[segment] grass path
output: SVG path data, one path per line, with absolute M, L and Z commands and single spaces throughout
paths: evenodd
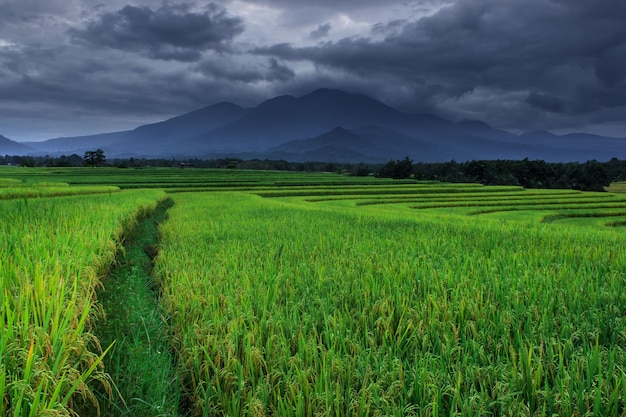
M 105 359 L 104 364 L 116 387 L 111 398 L 105 393 L 99 393 L 101 415 L 112 416 L 178 416 L 180 398 L 173 358 L 169 350 L 169 339 L 159 303 L 159 291 L 152 277 L 152 259 L 156 256 L 158 240 L 158 224 L 167 218 L 166 210 L 174 204 L 170 199 L 160 203 L 155 212 L 140 222 L 126 239 L 124 253 L 118 254 L 117 263 L 108 278 L 104 280 L 105 290 L 98 294 L 107 317 L 98 327 L 98 336 L 103 346 L 116 342 Z

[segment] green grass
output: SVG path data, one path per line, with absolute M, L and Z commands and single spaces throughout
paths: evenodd
M 52 184 L 41 185 L 0 187 L 0 200 L 36 198 L 45 197 L 54 197 L 78 195 L 91 194 L 100 194 L 111 193 L 120 191 L 119 187 L 98 185 L 98 186 L 71 186 L 61 184 L 50 185 Z
M 294 187 L 315 184 L 326 184 L 330 186 L 340 184 L 392 184 L 394 180 L 365 177 L 352 177 L 339 175 L 331 173 L 307 173 L 276 171 L 237 170 L 223 169 L 132 168 L 125 169 L 113 168 L 38 168 L 34 169 L 11 167 L 0 167 L 0 177 L 10 179 L 18 179 L 27 182 L 63 182 L 73 185 L 113 185 L 122 188 L 167 188 L 192 189 L 198 187 L 212 187 L 228 184 L 235 187 L 240 185 L 267 186 L 279 186 Z
M 612 183 L 608 188 L 607 186 L 607 191 L 616 193 L 618 192 L 622 193 L 626 192 L 626 181 L 622 181 L 620 182 L 616 182 Z
M 180 370 L 195 415 L 570 415 L 594 412 L 606 415 L 625 412 L 622 391 L 626 378 L 620 364 L 626 359 L 623 285 L 626 262 L 623 235 L 609 230 L 556 229 L 536 224 L 457 220 L 444 222 L 439 214 L 417 217 L 409 211 L 372 207 L 337 208 L 290 199 L 266 200 L 235 193 L 177 195 L 170 220 L 162 225 L 163 248 L 157 262 L 164 289 L 163 300 L 179 344 Z
M 112 261 L 125 230 L 142 212 L 150 207 L 162 193 L 156 190 L 82 196 L 9 200 L 0 201 L 0 318 L 3 326 L 0 330 L 0 409 L 3 416 L 71 415 L 85 402 L 96 401 L 90 386 L 97 384 L 107 391 L 110 387 L 110 381 L 101 364 L 102 358 L 110 346 L 102 346 L 92 333 L 93 327 L 100 313 L 95 295 L 100 279 Z
M 166 320 L 158 302 L 159 290 L 152 278 L 152 259 L 158 251 L 158 238 L 157 227 L 166 217 L 165 211 L 172 205 L 171 200 L 165 200 L 158 205 L 154 213 L 144 218 L 133 229 L 125 240 L 124 249 L 117 257 L 115 266 L 103 282 L 104 290 L 98 294 L 106 314 L 106 320 L 98 325 L 97 336 L 104 345 L 115 344 L 104 360 L 104 365 L 115 384 L 115 391 L 112 398 L 104 392 L 98 393 L 101 412 L 107 416 L 178 416 L 180 397 L 177 378 L 174 369 Z
M 0 340 L 0 391 L 3 416 L 92 414 L 137 415 L 260 416 L 264 415 L 397 416 L 424 415 L 623 415 L 626 411 L 625 397 L 626 329 L 624 199 L 620 194 L 430 183 L 323 174 L 197 169 L 35 169 L 1 168 L 0 189 L 20 188 L 14 199 L 0 201 L 0 252 L 2 336 Z M 147 216 L 166 195 L 176 204 L 166 212 L 137 226 L 138 218 Z M 92 188 L 106 194 L 60 195 Z M 27 190 L 49 191 L 49 197 L 34 198 Z M 102 278 L 113 261 L 119 267 L 103 282 Z M 158 253 L 154 272 L 149 257 Z

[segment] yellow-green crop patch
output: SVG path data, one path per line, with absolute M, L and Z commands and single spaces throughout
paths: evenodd
M 626 181 L 619 181 L 621 182 L 616 182 L 612 183 L 608 188 L 607 186 L 607 191 L 612 192 L 618 192 L 622 193 L 626 192 Z
M 117 186 L 105 186 L 101 185 L 95 186 L 82 186 L 54 185 L 50 184 L 43 186 L 36 185 L 32 186 L 4 187 L 0 188 L 0 200 L 24 198 L 54 197 L 91 194 L 111 193 L 121 191 Z
M 0 178 L 0 188 L 4 187 L 15 186 L 16 186 L 22 183 L 22 181 L 18 179 L 12 178 Z
M 157 266 L 165 303 L 179 347 L 181 374 L 187 376 L 189 400 L 195 415 L 530 415 L 619 414 L 625 411 L 622 396 L 626 375 L 621 365 L 626 359 L 626 332 L 624 284 L 626 267 L 626 236 L 613 229 L 556 228 L 536 222 L 446 221 L 435 211 L 418 214 L 400 207 L 316 205 L 297 198 L 264 199 L 242 193 L 176 194 L 169 221 L 162 225 L 162 247 Z
M 229 184 L 234 187 L 241 185 L 253 186 L 284 186 L 288 187 L 307 186 L 312 184 L 333 186 L 342 184 L 367 185 L 376 183 L 381 184 L 391 184 L 401 182 L 388 179 L 365 177 L 354 177 L 339 175 L 332 173 L 308 173 L 277 171 L 234 170 L 230 169 L 162 168 L 129 168 L 125 169 L 113 168 L 42 168 L 32 169 L 12 167 L 1 167 L 0 172 L 0 178 L 15 178 L 29 182 L 40 182 L 44 181 L 65 182 L 71 185 L 113 185 L 123 188 L 175 188 L 192 189 L 198 187 L 213 187 Z M 412 179 L 409 183 L 416 183 Z
M 103 185 L 79 186 L 71 186 L 67 183 L 55 181 L 32 181 L 34 180 L 25 181 L 15 178 L 0 178 L 0 200 L 22 198 L 26 199 L 29 198 L 52 197 L 66 196 L 88 194 L 94 194 L 118 192 L 120 190 L 117 186 Z
M 315 202 L 346 199 L 353 200 L 357 200 L 356 205 L 396 204 L 413 203 L 441 203 L 467 201 L 482 201 L 486 199 L 492 199 L 500 201 L 504 201 L 530 197 L 543 198 L 552 198 L 556 195 L 562 196 L 562 198 L 576 198 L 580 197 L 580 191 L 562 191 L 557 194 L 553 189 L 551 193 L 546 193 L 547 190 L 537 190 L 529 191 L 521 189 L 513 192 L 497 189 L 478 189 L 471 192 L 458 192 L 452 193 L 444 192 L 440 192 L 399 195 L 384 195 L 375 197 L 367 196 L 348 196 L 333 198 L 322 198 L 308 199 L 306 201 Z
M 137 192 L 121 192 L 112 194 L 31 199 L 27 198 L 0 201 L 0 320 L 3 324 L 0 335 L 0 416 L 75 415 L 77 406 L 94 398 L 86 383 L 97 380 L 109 388 L 106 372 L 100 365 L 103 349 L 89 331 L 98 312 L 95 293 L 101 275 L 112 261 L 124 232 L 140 214 L 154 206 L 163 193 L 157 190 L 144 190 Z
M 419 205 L 412 206 L 412 208 L 419 209 L 459 207 L 466 207 L 470 208 L 477 207 L 486 207 L 483 212 L 503 211 L 520 209 L 543 209 L 550 206 L 558 208 L 574 208 L 585 207 L 610 208 L 625 207 L 625 201 L 617 199 L 607 199 L 602 200 L 595 197 L 578 197 L 580 198 L 565 199 L 559 198 L 553 199 L 549 198 L 541 199 L 522 199 L 508 200 L 492 199 L 488 198 L 480 200 L 466 201 L 449 201 L 434 203 L 431 202 Z M 476 214 L 482 211 L 472 211 L 471 214 Z
M 83 381 L 107 380 L 92 330 L 98 311 L 94 296 L 99 274 L 112 260 L 120 239 L 134 219 L 168 194 L 175 203 L 159 226 L 161 241 L 149 250 L 155 258 L 155 276 L 180 383 L 185 390 L 186 415 L 331 415 L 335 416 L 424 415 L 625 415 L 626 359 L 626 233 L 626 197 L 622 194 L 406 181 L 324 174 L 198 169 L 1 169 L 0 192 L 26 182 L 41 190 L 61 181 L 59 188 L 104 187 L 133 188 L 113 193 L 32 199 L 27 196 L 0 202 L 0 261 L 3 332 L 0 341 L 0 386 L 2 414 L 14 416 L 75 412 L 89 390 Z
M 469 186 L 459 186 L 456 184 L 443 184 L 431 185 L 415 184 L 411 185 L 387 184 L 372 184 L 367 187 L 349 187 L 345 186 L 325 187 L 321 188 L 317 187 L 308 187 L 304 188 L 288 189 L 266 192 L 256 192 L 255 194 L 265 197 L 291 197 L 298 196 L 302 197 L 333 196 L 329 198 L 321 198 L 307 199 L 311 201 L 338 200 L 339 199 L 356 199 L 374 195 L 385 196 L 429 195 L 436 194 L 464 194 L 469 192 L 484 193 L 493 193 L 517 191 L 521 192 L 524 188 L 513 186 L 485 187 L 478 184 L 469 184 Z

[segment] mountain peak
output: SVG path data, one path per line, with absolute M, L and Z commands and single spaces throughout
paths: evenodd
M 50 140 L 43 143 L 29 144 L 34 152 L 56 153 L 101 147 L 110 155 L 213 157 L 217 155 L 253 155 L 306 158 L 321 158 L 327 155 L 332 160 L 355 161 L 360 160 L 377 161 L 401 158 L 408 155 L 412 159 L 426 162 L 451 160 L 492 159 L 522 159 L 526 157 L 551 161 L 623 158 L 625 154 L 624 139 L 600 138 L 589 135 L 556 136 L 548 132 L 530 132 L 520 135 L 492 128 L 486 123 L 475 120 L 465 120 L 455 123 L 435 115 L 405 113 L 369 96 L 330 88 L 321 88 L 301 96 L 282 95 L 266 101 L 253 108 L 244 108 L 228 102 L 220 102 L 161 122 L 141 126 L 132 131 L 85 137 Z M 0 146 L 0 153 L 19 153 L 6 146 Z M 16 143 L 0 136 L 0 145 Z

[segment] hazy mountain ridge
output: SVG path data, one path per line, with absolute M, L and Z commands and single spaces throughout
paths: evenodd
M 0 154 L 4 155 L 5 154 L 25 154 L 34 152 L 34 149 L 25 144 L 10 139 L 0 134 Z
M 116 132 L 100 134 L 71 137 L 64 137 L 49 139 L 42 142 L 22 142 L 35 150 L 40 154 L 48 153 L 52 155 L 71 154 L 75 153 L 81 155 L 86 151 L 98 148 L 108 148 L 115 145 L 126 132 L 127 131 Z
M 626 160 L 626 139 L 584 134 L 557 135 L 543 131 L 529 132 L 519 135 L 496 129 L 481 121 L 467 120 L 455 123 L 432 114 L 406 114 L 367 96 L 347 93 L 339 90 L 320 89 L 301 97 L 281 96 L 265 101 L 255 108 L 244 108 L 235 104 L 222 102 L 160 122 L 141 126 L 128 131 L 70 138 L 57 138 L 42 142 L 29 142 L 27 154 L 67 154 L 102 148 L 109 157 L 185 157 L 206 158 L 230 156 L 252 158 L 284 159 L 293 161 L 364 162 L 382 162 L 407 156 L 417 162 L 464 161 L 475 159 L 541 159 L 555 162 L 596 160 L 605 161 L 615 157 Z M 4 141 L 0 141 L 0 154 L 7 153 L 3 147 Z

